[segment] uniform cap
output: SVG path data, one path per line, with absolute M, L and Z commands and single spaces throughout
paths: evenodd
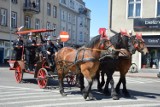
M 31 32 L 27 35 L 32 35 L 32 32 Z

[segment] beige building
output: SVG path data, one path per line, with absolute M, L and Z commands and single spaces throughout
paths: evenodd
M 160 0 L 109 0 L 109 26 L 110 32 L 109 30 L 109 35 L 113 36 L 115 32 L 119 32 L 121 28 L 122 29 L 126 29 L 129 31 L 130 29 L 133 33 L 134 36 L 137 32 L 142 33 L 142 37 L 147 45 L 148 48 L 150 53 L 146 56 L 142 56 L 140 53 L 136 52 L 136 54 L 134 54 L 132 59 L 132 63 L 135 63 L 140 70 L 145 63 L 146 62 L 146 68 L 153 68 L 153 65 L 156 65 L 156 68 L 158 68 L 158 63 L 160 59 Z M 145 62 L 143 58 L 146 57 L 146 61 Z
M 85 7 L 85 2 L 84 4 L 83 0 L 60 0 L 60 7 L 59 5 L 60 11 L 60 30 L 63 30 L 69 32 L 70 38 L 69 42 L 67 43 L 72 44 L 82 45 L 88 42 L 90 38 L 90 13 L 91 11 Z
M 90 15 L 89 17 L 90 11 L 91 10 L 87 9 L 87 13 L 83 18 L 84 22 L 86 19 L 87 21 L 83 23 L 87 25 L 85 26 L 84 26 L 82 42 L 78 42 L 79 38 L 79 34 L 78 32 L 79 26 L 76 24 L 78 24 L 78 20 L 80 15 L 79 8 L 82 5 L 86 10 L 85 3 L 81 0 L 0 0 L 0 64 L 6 62 L 10 57 L 12 53 L 12 52 L 8 51 L 13 47 L 9 44 L 18 36 L 14 33 L 17 29 L 17 27 L 24 26 L 23 30 L 32 29 L 38 29 L 42 28 L 53 29 L 57 29 L 53 32 L 47 33 L 54 39 L 56 39 L 59 35 L 60 31 L 63 30 L 69 32 L 70 38 L 71 36 L 69 43 L 79 44 L 80 45 L 85 43 L 86 41 L 84 40 L 89 40 L 90 36 L 89 37 L 90 23 Z M 67 5 L 63 5 L 63 3 L 67 3 Z M 86 32 L 86 28 L 88 29 Z M 63 20 L 61 19 L 66 18 Z

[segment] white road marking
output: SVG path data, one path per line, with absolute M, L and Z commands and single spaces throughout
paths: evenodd
M 110 103 L 119 103 L 132 102 L 133 103 L 134 102 L 138 102 L 136 103 L 143 101 L 147 101 L 142 99 L 134 100 L 126 99 L 128 100 L 109 100 L 105 101 L 107 100 L 95 101 L 84 101 L 74 102 L 76 101 L 72 102 L 68 102 L 60 103 L 46 104 L 37 105 L 25 106 L 26 107 L 49 107 L 64 106 L 68 106 L 72 105 L 73 106 L 80 105 L 84 105 L 88 107 L 91 106 L 88 104 L 93 104 L 91 105 L 95 104 L 96 105 L 104 103 L 104 104 L 107 103 L 105 104 Z

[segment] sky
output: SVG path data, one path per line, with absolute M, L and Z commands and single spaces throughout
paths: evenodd
M 108 13 L 108 0 L 82 0 L 84 1 L 87 8 L 91 10 L 91 15 L 90 30 L 90 36 L 91 38 L 97 35 L 98 35 L 98 29 L 102 27 L 108 28 L 108 16 L 109 18 Z

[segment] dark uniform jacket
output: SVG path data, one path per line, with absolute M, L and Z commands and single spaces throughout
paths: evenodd
M 51 41 L 48 45 L 46 42 L 45 49 L 45 50 L 51 52 L 51 55 L 55 54 L 56 51 L 57 53 L 58 49 Z
M 35 54 L 36 46 L 31 45 L 33 44 L 36 45 L 36 41 L 34 40 L 29 40 L 29 38 L 26 42 L 25 46 L 26 50 L 26 54 L 33 55 Z
M 17 40 L 13 41 L 13 46 L 14 50 L 21 50 L 23 48 L 18 48 L 15 46 L 23 46 L 23 40 Z

